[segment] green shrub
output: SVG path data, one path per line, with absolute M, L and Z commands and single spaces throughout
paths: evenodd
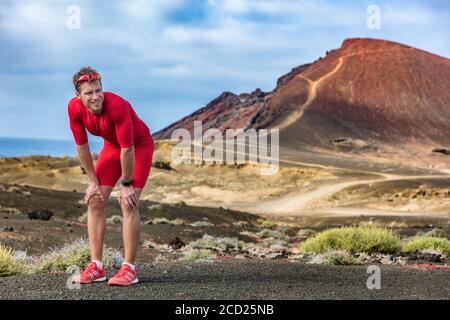
M 276 230 L 264 229 L 257 233 L 257 236 L 264 239 L 268 238 L 272 238 L 282 240 L 289 240 L 289 236 L 281 232 Z
M 446 253 L 450 253 L 450 242 L 448 239 L 444 238 L 429 236 L 420 236 L 418 237 L 406 242 L 403 247 L 403 252 L 411 252 L 428 249 L 439 250 Z
M 80 238 L 69 244 L 67 244 L 59 248 L 54 249 L 49 253 L 40 257 L 34 270 L 36 273 L 57 272 L 65 272 L 69 266 L 77 266 L 81 269 L 83 269 L 88 265 L 91 260 L 88 240 L 84 238 Z M 123 260 L 122 254 L 117 250 L 109 248 L 105 248 L 103 255 L 103 259 L 106 267 L 116 267 L 120 266 Z
M 278 224 L 274 221 L 267 220 L 263 219 L 258 219 L 257 222 L 262 228 L 272 229 L 278 226 Z
M 170 220 L 166 218 L 162 217 L 158 218 L 156 218 L 145 221 L 144 224 L 161 224 L 180 225 L 185 225 L 186 223 L 184 220 L 177 218 L 173 220 Z
M 393 234 L 390 230 L 377 227 L 354 227 L 334 228 L 321 232 L 314 237 L 303 242 L 300 248 L 302 252 L 323 253 L 332 250 L 344 250 L 353 253 L 361 252 L 372 253 L 395 253 L 401 250 L 402 244 L 399 236 Z
M 0 245 L 0 277 L 3 277 L 17 275 L 27 273 L 27 268 L 25 263 L 21 260 L 16 258 L 14 250 L 11 249 L 1 244 Z
M 215 255 L 212 250 L 204 249 L 197 250 L 199 249 L 194 249 L 185 252 L 185 259 L 186 259 L 191 262 L 195 262 L 201 260 L 209 260 L 213 259 Z

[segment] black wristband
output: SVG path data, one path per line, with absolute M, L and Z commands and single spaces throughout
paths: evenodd
M 128 187 L 132 185 L 133 181 L 133 179 L 129 180 L 121 180 L 120 183 L 122 186 Z

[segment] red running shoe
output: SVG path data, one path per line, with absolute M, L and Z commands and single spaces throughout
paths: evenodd
M 108 285 L 117 286 L 130 286 L 130 285 L 138 283 L 137 273 L 130 266 L 126 264 L 123 264 L 121 268 L 117 274 L 112 278 L 108 281 Z
M 94 282 L 99 282 L 106 281 L 106 269 L 104 265 L 103 264 L 102 270 L 98 268 L 95 262 L 91 262 L 83 272 L 78 275 L 76 275 L 72 278 L 72 282 L 74 283 L 87 284 Z

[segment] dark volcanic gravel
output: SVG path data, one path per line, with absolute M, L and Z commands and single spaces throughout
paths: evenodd
M 0 299 L 156 299 L 310 299 L 450 299 L 450 271 L 443 269 L 435 270 L 396 266 L 381 266 L 381 289 L 368 289 L 366 285 L 368 277 L 367 266 L 333 266 L 311 265 L 281 261 L 230 260 L 213 263 L 162 263 L 155 266 L 148 265 L 141 267 L 138 272 L 140 283 L 128 288 L 110 287 L 105 283 L 85 285 L 78 289 L 69 290 L 65 284 L 69 275 L 61 274 L 36 275 L 0 278 Z M 113 274 L 112 270 L 107 273 L 109 277 Z

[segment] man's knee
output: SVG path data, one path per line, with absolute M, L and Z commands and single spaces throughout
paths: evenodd
M 95 196 L 91 198 L 89 202 L 88 207 L 91 210 L 98 211 L 102 211 L 106 208 L 107 202 L 107 200 L 102 200 L 99 195 L 95 195 Z
M 126 204 L 126 200 L 122 199 L 120 202 L 120 204 L 124 218 L 129 218 L 133 216 L 134 215 L 139 215 L 139 209 L 138 211 L 139 205 L 139 200 L 141 192 L 141 189 L 137 189 L 136 187 L 135 192 L 137 200 L 138 198 L 137 204 L 132 208 L 134 209 L 129 209 L 127 205 Z
M 131 209 L 123 202 L 121 204 L 122 213 L 124 218 L 130 218 L 134 216 L 135 215 L 139 215 L 139 213 L 138 209 L 139 203 Z

